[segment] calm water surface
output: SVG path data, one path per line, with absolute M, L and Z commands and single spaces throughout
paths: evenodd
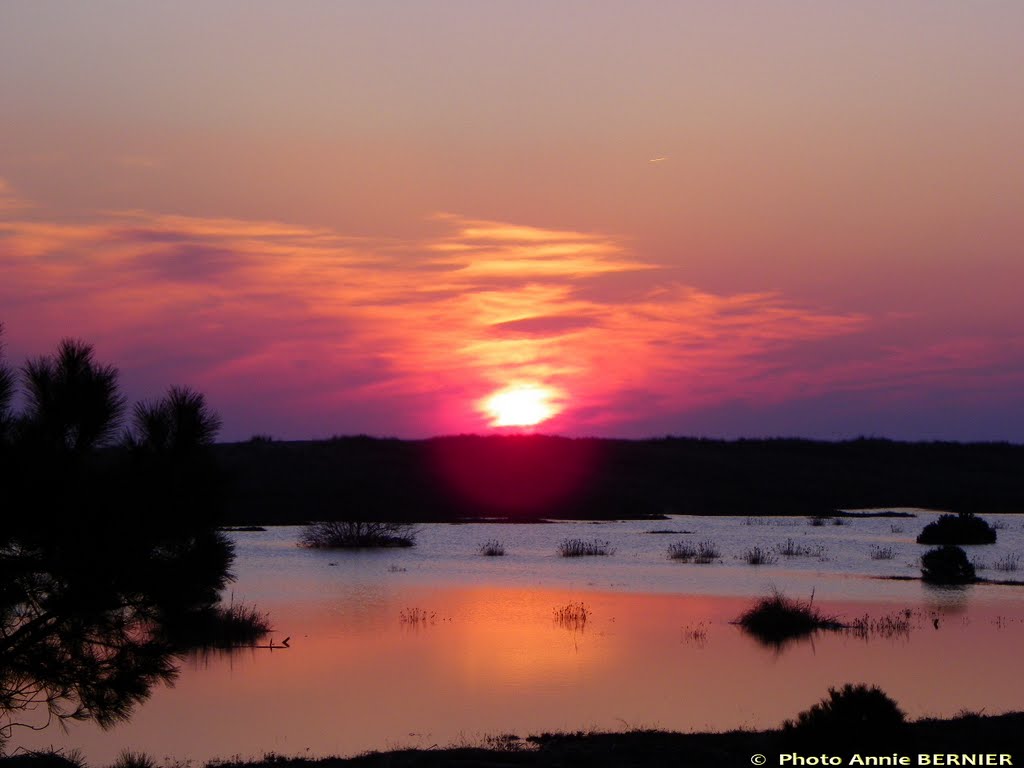
M 931 513 L 911 519 L 858 518 L 843 526 L 810 527 L 805 519 L 673 518 L 668 522 L 424 525 L 414 549 L 371 552 L 326 552 L 298 549 L 296 527 L 237 534 L 235 601 L 254 602 L 271 613 L 277 642 L 290 635 L 289 650 L 252 649 L 187 658 L 175 687 L 158 689 L 129 722 L 105 733 L 88 724 L 72 724 L 66 737 L 54 730 L 17 738 L 13 745 L 78 747 L 94 765 L 110 761 L 125 747 L 179 760 L 280 753 L 313 755 L 342 754 L 399 746 L 443 745 L 493 734 L 642 726 L 686 730 L 772 727 L 818 700 L 829 686 L 861 681 L 882 686 L 912 716 L 951 715 L 964 708 L 995 712 L 1024 709 L 1024 699 L 1015 672 L 1024 635 L 1024 587 L 978 585 L 949 591 L 874 576 L 916 576 L 922 547 L 913 542 Z M 912 612 L 909 631 L 890 634 L 823 633 L 783 648 L 764 647 L 730 623 L 756 598 L 776 587 L 847 619 Z M 1001 526 L 998 545 L 968 548 L 983 577 L 1024 579 L 1024 562 L 1019 572 L 995 570 L 996 563 L 1024 550 L 1024 520 L 1014 516 L 987 516 Z M 664 556 L 670 542 L 714 540 L 723 554 L 720 563 L 701 565 L 674 563 Z M 778 547 L 790 540 L 814 554 L 753 568 L 740 558 L 748 546 Z M 609 557 L 567 559 L 556 556 L 556 545 L 565 537 L 607 540 L 616 553 Z M 555 609 L 582 602 L 589 612 L 584 628 L 565 627 L 553 619 Z M 505 557 L 481 557 L 478 546 L 496 538 L 507 548 Z M 892 559 L 872 560 L 872 547 L 892 547 Z

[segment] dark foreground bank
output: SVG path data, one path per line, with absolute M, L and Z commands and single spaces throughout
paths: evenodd
M 984 514 L 1024 512 L 1024 444 L 905 443 L 876 439 L 830 442 L 790 439 L 728 441 L 684 438 L 641 440 L 575 439 L 538 435 L 512 436 L 456 436 L 414 441 L 346 436 L 323 441 L 283 442 L 264 439 L 215 446 L 216 457 L 226 476 L 225 521 L 230 524 L 296 524 L 313 520 L 352 519 L 442 522 L 488 517 L 524 521 L 541 517 L 568 519 L 623 519 L 675 514 L 712 515 L 828 515 L 839 509 L 905 506 Z
M 332 757 L 315 759 L 269 755 L 259 760 L 208 762 L 208 768 L 431 768 L 445 766 L 471 768 L 595 766 L 601 768 L 640 766 L 686 766 L 692 768 L 717 768 L 721 766 L 851 765 L 940 766 L 1024 766 L 1024 711 L 994 716 L 971 714 L 948 719 L 924 719 L 905 724 L 897 735 L 879 737 L 873 726 L 850 727 L 838 733 L 810 735 L 783 730 L 712 733 L 679 733 L 649 730 L 620 733 L 545 734 L 524 739 L 511 736 L 485 738 L 479 746 L 468 746 L 375 752 L 349 758 Z M 1 768 L 83 768 L 82 763 L 60 755 L 22 755 L 0 758 Z M 161 762 L 147 755 L 134 754 L 115 763 L 115 768 L 156 768 Z M 164 766 L 192 765 L 164 760 Z
M 508 738 L 492 739 L 489 747 L 467 747 L 373 753 L 348 759 L 330 758 L 315 760 L 273 757 L 257 762 L 220 763 L 222 768 L 331 768 L 345 766 L 365 768 L 432 768 L 436 766 L 460 766 L 464 768 L 497 768 L 501 766 L 563 767 L 572 766 L 687 766 L 693 768 L 762 765 L 801 765 L 796 758 L 837 757 L 841 762 L 807 762 L 803 765 L 846 765 L 871 764 L 866 757 L 908 757 L 910 762 L 889 765 L 1024 765 L 1024 712 L 988 717 L 973 715 L 944 720 L 923 720 L 910 723 L 902 735 L 872 743 L 871 733 L 853 730 L 838 739 L 814 739 L 781 731 L 684 734 L 658 731 L 636 731 L 624 733 L 592 733 L 544 735 L 523 740 Z M 947 755 L 971 757 L 976 762 L 952 762 Z M 860 754 L 863 763 L 852 760 L 854 754 Z

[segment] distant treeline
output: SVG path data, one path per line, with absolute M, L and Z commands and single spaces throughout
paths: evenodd
M 642 518 L 669 514 L 734 515 L 828 515 L 838 509 L 905 506 L 983 513 L 1024 512 L 1024 445 L 1001 443 L 907 443 L 876 439 L 827 442 L 796 439 L 720 440 L 677 438 L 641 440 L 577 439 L 543 436 L 454 436 L 415 441 L 358 436 L 306 442 L 281 442 L 259 437 L 245 443 L 216 445 L 214 451 L 228 478 L 224 520 L 231 524 L 286 524 L 325 519 L 382 519 L 425 522 L 481 518 L 528 520 L 539 518 L 590 519 Z

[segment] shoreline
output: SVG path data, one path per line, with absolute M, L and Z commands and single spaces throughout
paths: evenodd
M 303 757 L 269 753 L 258 759 L 212 759 L 201 763 L 164 757 L 164 766 L 183 768 L 195 765 L 210 768 L 434 768 L 449 766 L 471 768 L 596 766 L 600 768 L 684 765 L 690 768 L 714 768 L 730 766 L 798 764 L 813 765 L 862 765 L 867 757 L 893 761 L 873 763 L 883 765 L 957 764 L 948 758 L 968 756 L 981 762 L 959 764 L 1018 766 L 1024 764 L 1024 712 L 1010 712 L 994 715 L 966 712 L 951 718 L 924 718 L 907 722 L 899 734 L 873 739 L 869 728 L 855 728 L 848 731 L 800 734 L 780 728 L 760 731 L 684 732 L 639 729 L 621 732 L 569 732 L 545 733 L 524 738 L 511 734 L 481 737 L 478 742 L 421 748 L 397 748 L 385 751 L 371 751 L 350 756 Z M 40 752 L 0 757 L 2 768 L 99 768 L 67 754 Z M 134 762 L 118 761 L 118 765 L 141 767 L 159 764 L 152 755 L 133 751 Z M 919 762 L 919 755 L 932 762 Z M 940 755 L 946 762 L 935 762 Z
M 654 730 L 638 730 L 619 733 L 597 732 L 556 733 L 522 738 L 512 736 L 486 737 L 482 745 L 441 747 L 436 749 L 398 749 L 346 757 L 305 758 L 270 755 L 256 761 L 209 761 L 209 768 L 341 768 L 349 765 L 364 768 L 433 768 L 439 766 L 460 766 L 464 768 L 496 768 L 500 766 L 656 766 L 683 765 L 697 768 L 759 764 L 779 765 L 782 754 L 809 757 L 827 755 L 843 760 L 835 765 L 849 765 L 852 754 L 892 757 L 896 754 L 910 758 L 910 765 L 918 765 L 917 755 L 1010 755 L 1010 765 L 1022 765 L 1024 750 L 1020 734 L 1024 729 L 1024 711 L 994 715 L 966 714 L 948 719 L 922 719 L 910 722 L 899 736 L 872 742 L 870 734 L 862 732 L 814 739 L 781 730 L 688 733 Z M 756 763 L 753 759 L 762 754 L 768 762 Z

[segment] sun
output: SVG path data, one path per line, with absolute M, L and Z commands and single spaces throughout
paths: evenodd
M 557 391 L 547 386 L 532 384 L 516 384 L 505 387 L 482 400 L 482 409 L 490 418 L 490 427 L 525 427 L 537 425 L 557 414 L 561 409 L 556 400 L 559 395 Z

